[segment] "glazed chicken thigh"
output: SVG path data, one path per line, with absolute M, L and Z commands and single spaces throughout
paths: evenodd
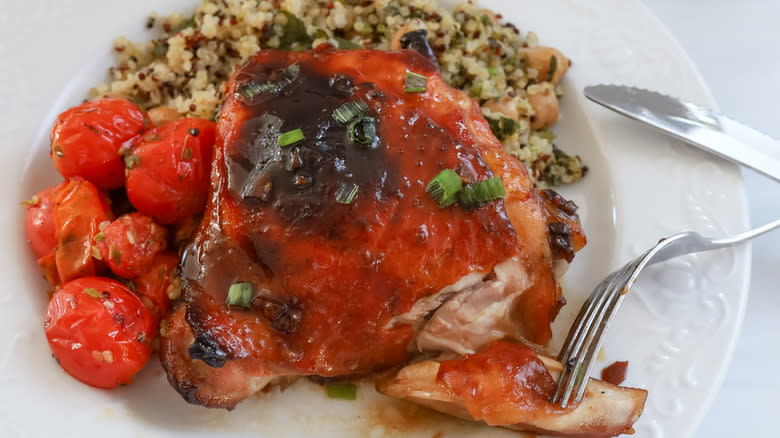
M 189 402 L 228 409 L 278 378 L 286 376 L 350 377 L 398 369 L 420 354 L 474 355 L 499 341 L 543 347 L 551 338 L 550 324 L 564 302 L 555 275 L 586 242 L 573 205 L 551 191 L 537 192 L 521 163 L 503 151 L 474 101 L 443 83 L 434 64 L 414 51 L 338 50 L 322 47 L 308 52 L 262 51 L 237 69 L 227 86 L 226 101 L 221 111 L 212 168 L 210 200 L 203 221 L 184 252 L 180 268 L 184 300 L 169 319 L 161 346 L 161 357 L 170 382 Z M 506 192 L 504 198 L 466 208 L 458 203 L 442 208 L 426 190 L 428 183 L 443 170 L 452 169 L 466 185 L 500 176 Z M 252 294 L 245 306 L 225 304 L 229 289 L 236 283 L 251 283 Z M 624 431 L 637 417 L 645 398 L 639 396 L 630 415 L 620 415 L 608 434 Z M 357 122 L 339 120 L 333 113 L 349 102 L 364 102 Z M 428 78 L 423 92 L 408 92 L 403 89 L 408 71 Z M 399 397 L 406 398 L 390 373 L 393 384 L 379 385 Z

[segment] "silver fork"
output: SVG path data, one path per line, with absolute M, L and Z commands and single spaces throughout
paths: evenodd
M 780 219 L 758 228 L 726 238 L 714 239 L 706 238 L 695 232 L 683 232 L 664 239 L 644 253 L 608 276 L 597 286 L 583 305 L 571 328 L 558 357 L 563 366 L 552 401 L 565 409 L 570 403 L 577 403 L 582 399 L 595 357 L 601 346 L 604 333 L 628 291 L 645 267 L 687 254 L 729 247 L 745 242 L 774 229 L 780 227 Z M 572 393 L 574 398 L 570 400 Z

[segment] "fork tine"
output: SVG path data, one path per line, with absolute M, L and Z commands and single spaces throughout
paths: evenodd
M 612 317 L 624 298 L 630 285 L 623 282 L 613 284 L 611 298 L 600 315 L 598 323 L 595 325 L 596 329 L 592 336 L 590 344 L 581 362 L 586 365 L 581 373 L 580 378 L 575 381 L 575 385 L 573 389 L 574 399 L 574 403 L 579 402 L 584 395 L 588 378 L 595 362 L 594 358 L 600 349 L 604 339 L 603 335 Z
M 584 305 L 570 331 L 559 359 L 564 365 L 553 400 L 563 408 L 568 406 L 571 395 L 575 395 L 574 402 L 578 402 L 582 397 L 590 370 L 593 364 L 592 357 L 598 350 L 594 345 L 600 346 L 602 334 L 611 316 L 618 306 L 624 295 L 620 292 L 629 280 L 642 258 L 641 257 L 628 263 L 620 269 L 612 273 L 599 284 Z
M 586 342 L 590 338 L 589 333 L 597 314 L 605 301 L 608 297 L 609 285 L 614 274 L 598 285 L 596 289 L 581 310 L 577 318 L 579 322 L 570 332 L 570 338 L 567 342 L 566 354 L 560 358 L 563 364 L 563 369 L 558 380 L 558 386 L 555 394 L 552 401 L 559 404 L 564 408 L 568 405 L 569 399 L 573 389 L 578 369 L 581 365 L 577 363 Z

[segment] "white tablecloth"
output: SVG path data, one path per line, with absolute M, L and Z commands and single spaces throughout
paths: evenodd
M 780 140 L 780 15 L 780 0 L 643 0 L 678 40 L 697 65 L 723 112 Z M 750 296 L 744 324 L 730 369 L 719 394 L 696 434 L 695 438 L 773 437 L 780 436 L 774 402 L 780 391 L 780 246 L 780 230 L 754 242 Z M 780 184 L 751 171 L 744 171 L 752 225 L 757 226 L 780 217 Z

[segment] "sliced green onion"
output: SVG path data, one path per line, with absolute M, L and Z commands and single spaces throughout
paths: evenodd
M 337 190 L 335 194 L 337 202 L 341 204 L 351 204 L 357 195 L 359 188 L 357 184 L 353 183 L 342 183 Z
M 440 206 L 442 208 L 449 206 L 457 200 L 456 195 L 462 188 L 462 182 L 460 177 L 451 169 L 445 169 L 433 178 L 427 185 L 426 190 Z
M 346 383 L 342 384 L 336 384 L 333 383 L 325 385 L 326 393 L 329 398 L 333 398 L 347 400 L 356 400 L 357 391 L 357 387 L 353 384 Z
M 233 305 L 248 308 L 251 306 L 251 297 L 253 290 L 253 284 L 249 282 L 237 282 L 232 284 L 229 289 L 226 301 L 226 305 Z
M 363 117 L 352 121 L 348 126 L 348 132 L 352 140 L 353 141 L 361 144 L 368 145 L 373 144 L 377 139 L 376 119 L 372 117 Z
M 332 112 L 332 117 L 341 123 L 345 124 L 367 112 L 369 108 L 367 104 L 362 100 L 358 100 L 356 101 L 346 102 Z
M 553 80 L 555 72 L 556 72 L 557 68 L 558 61 L 556 56 L 552 55 L 550 59 L 550 61 L 547 76 L 547 81 L 550 82 Z
M 280 135 L 278 139 L 278 143 L 280 147 L 284 147 L 289 146 L 304 140 L 304 136 L 301 129 L 299 128 L 294 130 L 286 132 Z
M 238 88 L 238 92 L 247 99 L 251 99 L 258 95 L 269 93 L 277 93 L 287 86 L 294 82 L 300 76 L 300 67 L 297 62 L 289 65 L 281 78 L 275 81 L 269 81 L 260 83 L 256 82 L 251 82 Z
M 427 87 L 427 77 L 410 71 L 406 71 L 406 76 L 404 86 L 404 92 L 413 93 L 425 92 Z
M 466 185 L 457 195 L 459 202 L 464 209 L 472 209 L 494 200 L 504 198 L 506 194 L 501 177 L 494 177 L 487 180 L 476 183 Z

